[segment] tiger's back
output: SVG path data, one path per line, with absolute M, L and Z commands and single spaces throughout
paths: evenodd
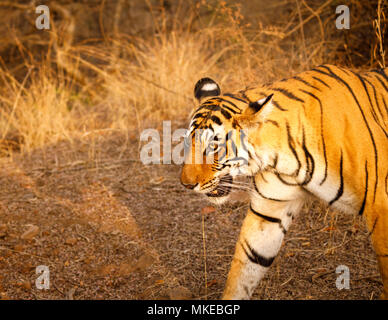
M 382 210 L 388 207 L 388 134 L 388 79 L 386 75 L 388 68 L 359 74 L 339 67 L 325 65 L 286 80 L 276 82 L 270 86 L 246 91 L 245 95 L 252 101 L 258 100 L 273 92 L 280 93 L 275 95 L 272 102 L 276 107 L 267 120 L 282 122 L 284 130 L 281 134 L 283 145 L 273 137 L 279 136 L 279 130 L 275 133 L 273 129 L 258 131 L 258 137 L 268 135 L 264 139 L 267 143 L 273 141 L 275 150 L 287 150 L 284 168 L 280 162 L 277 167 L 279 173 L 287 178 L 298 165 L 303 166 L 304 155 L 294 157 L 289 155 L 289 140 L 285 131 L 289 127 L 289 135 L 298 143 L 306 148 L 314 162 L 309 169 L 311 180 L 305 185 L 308 190 L 330 204 L 342 210 L 363 213 L 365 209 Z M 291 158 L 295 158 L 295 162 L 290 166 Z M 376 192 L 380 189 L 386 192 Z

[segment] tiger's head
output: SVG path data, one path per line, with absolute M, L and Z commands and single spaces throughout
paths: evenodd
M 252 102 L 242 93 L 238 94 L 222 94 L 219 85 L 210 78 L 203 78 L 196 83 L 194 90 L 194 95 L 199 104 L 193 114 L 185 140 L 185 162 L 181 174 L 181 183 L 187 188 L 206 195 L 211 202 L 220 204 L 226 201 L 233 187 L 233 177 L 240 174 L 245 175 L 251 175 L 252 171 L 249 146 L 245 133 L 238 121 L 248 116 L 247 109 L 252 109 L 260 107 L 268 101 Z

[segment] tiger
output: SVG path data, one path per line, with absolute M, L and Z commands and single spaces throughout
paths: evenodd
M 238 175 L 244 175 L 251 179 L 250 204 L 241 228 L 222 297 L 226 300 L 250 299 L 256 287 L 277 256 L 288 229 L 306 201 L 317 197 L 335 211 L 363 215 L 377 259 L 383 283 L 382 298 L 388 299 L 388 91 L 388 67 L 360 73 L 339 66 L 321 65 L 292 77 L 271 83 L 230 93 L 221 93 L 220 86 L 210 78 L 201 78 L 194 87 L 194 95 L 198 104 L 192 115 L 186 138 L 185 162 L 182 167 L 180 181 L 186 188 L 202 194 L 212 203 L 221 204 L 229 199 Z

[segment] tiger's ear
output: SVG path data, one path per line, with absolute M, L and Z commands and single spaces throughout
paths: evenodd
M 196 99 L 200 102 L 206 97 L 213 96 L 218 96 L 222 93 L 221 92 L 219 85 L 213 80 L 209 78 L 201 78 L 196 84 L 194 90 L 194 95 Z
M 273 94 L 272 94 L 264 98 L 256 101 L 254 101 L 249 103 L 249 105 L 243 112 L 236 120 L 239 123 L 241 127 L 249 128 L 254 126 L 255 124 L 264 122 L 268 115 L 273 110 L 273 106 L 272 102 Z

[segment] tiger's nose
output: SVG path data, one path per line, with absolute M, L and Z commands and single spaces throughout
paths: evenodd
M 194 185 L 192 184 L 186 184 L 181 181 L 182 184 L 185 188 L 193 190 L 191 189 L 194 189 L 198 184 L 198 183 Z
M 192 165 L 187 165 L 183 166 L 180 178 L 180 181 L 183 186 L 188 189 L 194 189 L 198 184 L 197 173 L 196 175 L 195 167 Z

